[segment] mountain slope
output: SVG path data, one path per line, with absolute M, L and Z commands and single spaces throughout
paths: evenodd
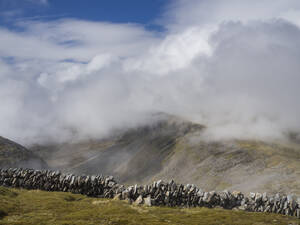
M 33 152 L 18 144 L 12 141 L 7 139 L 0 136 L 0 167 L 3 168 L 16 167 L 33 168 L 37 169 L 46 168 L 48 167 L 46 162 L 37 155 L 33 153 Z
M 183 123 L 174 118 L 168 118 L 168 120 L 162 120 L 150 126 L 145 126 L 130 130 L 116 137 L 109 138 L 105 140 L 93 140 L 75 144 L 69 143 L 57 145 L 41 146 L 36 146 L 31 148 L 37 153 L 46 160 L 51 167 L 60 169 L 68 172 L 93 174 L 97 173 L 110 174 L 116 176 L 119 181 L 131 183 L 151 179 L 153 175 L 159 173 L 163 168 L 163 161 L 172 154 L 172 151 L 176 143 L 176 139 L 181 137 L 194 130 L 201 130 L 203 126 L 186 122 Z
M 175 117 L 167 117 L 150 126 L 145 126 L 127 131 L 121 135 L 103 140 L 93 140 L 79 143 L 44 146 L 37 146 L 33 149 L 44 158 L 52 168 L 57 168 L 65 172 L 71 172 L 79 174 L 106 174 L 115 176 L 117 180 L 128 184 L 139 183 L 148 183 L 154 180 L 161 179 L 167 180 L 174 179 L 180 183 L 193 183 L 206 190 L 222 190 L 227 189 L 231 190 L 269 192 L 279 192 L 300 194 L 300 144 L 269 143 L 250 140 L 239 140 L 208 142 L 201 137 L 204 127 Z

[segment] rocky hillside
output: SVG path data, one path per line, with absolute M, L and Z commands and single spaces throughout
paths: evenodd
M 32 149 L 38 154 L 45 159 L 50 166 L 61 170 L 78 174 L 106 174 L 115 176 L 118 181 L 127 184 L 140 183 L 138 184 L 149 183 L 158 179 L 168 180 L 173 179 L 180 183 L 193 183 L 207 191 L 214 190 L 237 190 L 245 192 L 253 191 L 275 193 L 279 192 L 286 193 L 300 194 L 300 145 L 296 143 L 270 143 L 251 140 L 237 140 L 214 142 L 208 142 L 201 137 L 201 133 L 206 127 L 173 117 L 167 117 L 150 126 L 145 126 L 127 131 L 122 134 L 103 140 L 94 140 L 78 143 L 69 143 L 56 145 L 36 146 Z
M 47 163 L 37 155 L 33 153 L 33 152 L 18 144 L 12 141 L 7 139 L 0 136 L 0 167 L 3 168 L 15 167 L 32 168 L 39 169 L 44 168 L 48 168 Z

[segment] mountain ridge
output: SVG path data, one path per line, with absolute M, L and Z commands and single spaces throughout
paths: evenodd
M 79 143 L 70 143 L 48 146 L 40 146 L 31 149 L 37 154 L 44 158 L 52 168 L 57 168 L 63 171 L 78 174 L 104 174 L 113 175 L 120 182 L 130 184 L 138 183 L 144 184 L 157 180 L 168 180 L 173 179 L 181 183 L 192 183 L 206 190 L 240 190 L 244 192 L 253 191 L 275 193 L 289 193 L 300 194 L 300 146 L 296 143 L 288 143 L 266 142 L 254 140 L 241 140 L 209 141 L 201 136 L 205 126 L 194 123 L 174 117 L 166 117 L 153 124 L 143 126 L 125 131 L 122 135 L 101 140 L 91 140 Z
M 15 167 L 33 168 L 38 169 L 48 168 L 48 166 L 46 162 L 36 154 L 34 153 L 30 150 L 19 144 L 15 142 L 0 136 L 0 167 L 4 168 Z

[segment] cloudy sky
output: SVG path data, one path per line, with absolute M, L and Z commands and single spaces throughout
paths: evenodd
M 27 144 L 45 141 L 67 141 L 74 137 L 74 130 L 77 138 L 100 138 L 118 129 L 132 127 L 151 121 L 150 115 L 156 112 L 163 112 L 177 115 L 207 126 L 206 136 L 213 138 L 282 138 L 287 132 L 298 132 L 300 128 L 300 73 L 300 0 L 180 0 L 164 1 L 160 0 L 148 1 L 133 0 L 123 1 L 111 0 L 95 1 L 74 0 L 71 4 L 66 0 L 0 0 L 0 135 Z

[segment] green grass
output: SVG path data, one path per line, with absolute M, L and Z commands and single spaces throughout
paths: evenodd
M 137 206 L 131 205 L 124 201 L 91 198 L 81 195 L 58 192 L 32 191 L 15 189 L 11 189 L 0 187 L 0 224 L 7 225 L 17 224 L 21 225 L 34 224 L 65 225 L 80 224 L 84 225 L 105 224 L 122 224 L 139 225 L 146 224 L 157 225 L 171 224 L 206 225 L 236 225 L 250 225 L 289 224 L 298 225 L 300 221 L 295 218 L 272 214 L 256 213 L 218 209 L 196 208 L 185 209 L 162 207 L 153 207 Z

